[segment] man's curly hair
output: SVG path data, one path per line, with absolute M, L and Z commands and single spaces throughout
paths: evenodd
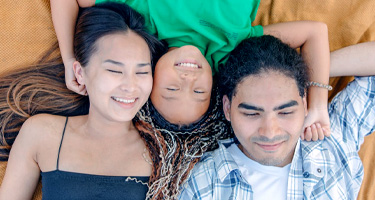
M 294 49 L 285 44 L 273 36 L 265 35 L 260 37 L 255 37 L 246 39 L 239 44 L 231 53 L 226 64 L 222 69 L 220 73 L 220 90 L 222 95 L 227 95 L 230 101 L 234 95 L 235 97 L 237 85 L 245 78 L 251 75 L 258 75 L 264 72 L 271 71 L 279 72 L 295 80 L 299 91 L 299 95 L 303 97 L 308 86 L 309 79 L 309 75 L 307 67 L 300 54 Z

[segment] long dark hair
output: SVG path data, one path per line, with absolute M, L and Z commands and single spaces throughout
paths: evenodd
M 38 64 L 5 74 L 0 78 L 0 93 L 5 95 L 0 95 L 0 122 L 1 150 L 0 160 L 7 160 L 9 151 L 20 128 L 25 120 L 31 116 L 40 113 L 46 113 L 69 116 L 87 114 L 88 112 L 89 102 L 87 97 L 76 94 L 68 90 L 65 86 L 64 67 L 56 45 L 54 45 L 38 63 Z M 158 58 L 165 47 L 156 37 L 149 34 L 145 31 L 144 24 L 144 18 L 138 13 L 124 4 L 107 3 L 80 10 L 76 26 L 74 40 L 74 52 L 76 60 L 80 62 L 82 66 L 86 66 L 92 54 L 97 50 L 96 41 L 103 36 L 120 32 L 124 32 L 133 31 L 143 38 L 149 46 L 152 60 L 158 59 Z
M 37 64 L 14 71 L 1 76 L 0 81 L 0 123 L 0 161 L 7 161 L 11 147 L 24 121 L 31 116 L 40 113 L 46 113 L 67 116 L 83 115 L 88 113 L 89 105 L 88 97 L 77 94 L 67 89 L 65 85 L 64 66 L 56 43 Z M 97 50 L 97 43 L 98 39 L 106 35 L 115 33 L 132 31 L 144 39 L 148 45 L 153 65 L 160 55 L 165 52 L 166 47 L 154 36 L 149 34 L 145 31 L 143 17 L 125 4 L 120 4 L 108 3 L 80 10 L 79 16 L 76 25 L 74 40 L 74 53 L 77 60 L 85 67 L 88 63 L 91 57 Z M 147 145 L 150 149 L 157 143 L 152 143 Z M 154 166 L 153 171 L 158 170 Z M 146 139 L 142 138 L 146 144 Z

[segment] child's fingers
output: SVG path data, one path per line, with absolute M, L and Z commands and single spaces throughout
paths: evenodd
M 317 128 L 315 124 L 313 124 L 309 127 L 311 127 L 311 131 L 312 137 L 311 136 L 312 141 L 317 141 L 318 139 L 318 133 Z
M 329 137 L 331 133 L 330 129 L 328 127 L 328 129 L 324 127 L 323 128 L 322 127 L 323 131 L 325 137 Z
M 324 135 L 324 130 L 321 126 L 320 123 L 316 123 L 318 134 L 318 138 L 319 140 L 323 140 L 324 138 L 325 133 Z
M 311 141 L 312 135 L 311 131 L 311 127 L 307 127 L 305 130 L 305 140 L 307 141 Z
M 78 85 L 78 91 L 80 92 L 76 92 L 79 94 L 87 96 L 85 95 L 87 95 L 87 91 L 85 85 Z
M 74 80 L 70 82 L 67 82 L 67 88 L 81 95 L 86 95 L 86 90 L 85 85 L 82 85 L 77 82 Z

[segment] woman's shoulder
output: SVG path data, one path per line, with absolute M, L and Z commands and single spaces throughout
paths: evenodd
M 66 120 L 66 117 L 65 116 L 61 116 L 48 114 L 39 114 L 32 116 L 26 120 L 22 126 L 21 130 L 24 129 L 30 129 L 30 131 L 34 131 L 53 130 L 59 126 Z
M 61 131 L 62 131 L 65 125 L 66 116 L 60 116 L 48 114 L 37 114 L 27 119 L 22 126 L 18 136 L 16 137 L 26 137 L 31 139 L 35 141 L 36 140 L 40 138 L 45 138 L 52 135 L 61 135 Z
M 58 146 L 59 142 L 61 138 L 61 134 L 64 127 L 66 117 L 44 114 L 38 114 L 27 119 L 23 124 L 12 146 L 11 155 L 13 151 L 13 156 L 20 157 L 20 155 L 28 155 L 32 157 L 36 161 L 38 160 L 37 157 L 40 157 L 42 152 L 47 149 L 56 148 L 53 146 Z

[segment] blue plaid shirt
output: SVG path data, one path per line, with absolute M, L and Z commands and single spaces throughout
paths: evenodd
M 324 200 L 329 199 L 356 199 L 358 194 L 363 177 L 363 167 L 358 152 L 360 146 L 363 142 L 365 136 L 373 132 L 375 127 L 375 76 L 371 77 L 358 77 L 352 82 L 332 100 L 329 106 L 329 112 L 331 124 L 331 136 L 327 137 L 323 140 L 314 142 L 298 141 L 292 162 L 288 180 L 287 199 L 320 199 Z M 227 149 L 234 141 L 221 141 L 219 149 L 205 154 L 193 169 L 190 178 L 185 184 L 179 199 L 206 199 L 225 200 L 229 199 L 238 200 L 248 200 L 253 199 L 253 193 L 252 188 L 242 176 L 238 166 Z

